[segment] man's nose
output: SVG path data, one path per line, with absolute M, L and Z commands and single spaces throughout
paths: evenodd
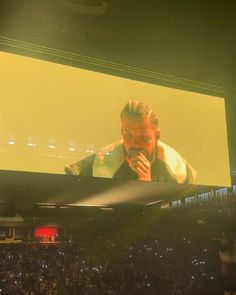
M 133 137 L 132 142 L 133 147 L 137 148 L 140 147 L 140 142 L 139 137 Z

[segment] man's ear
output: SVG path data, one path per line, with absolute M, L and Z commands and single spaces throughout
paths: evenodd
M 155 131 L 155 135 L 156 139 L 159 139 L 160 137 L 160 129 L 156 129 Z
M 123 134 L 123 129 L 122 122 L 120 122 L 120 130 L 122 136 Z

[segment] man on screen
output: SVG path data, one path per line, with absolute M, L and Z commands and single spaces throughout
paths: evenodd
M 158 119 L 153 111 L 148 104 L 136 101 L 130 101 L 125 105 L 120 114 L 122 139 L 100 150 L 95 154 L 65 167 L 65 173 L 84 176 L 91 176 L 115 178 L 129 180 L 135 179 L 143 181 L 176 182 L 174 183 L 192 183 L 196 177 L 196 172 L 178 152 L 166 144 L 160 141 L 160 131 L 158 128 Z

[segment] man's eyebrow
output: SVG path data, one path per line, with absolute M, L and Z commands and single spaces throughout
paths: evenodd
M 126 132 L 132 134 L 132 133 L 142 135 L 151 135 L 150 132 L 146 131 L 141 132 L 143 131 L 141 131 L 133 132 L 129 130 L 123 130 L 123 132 Z

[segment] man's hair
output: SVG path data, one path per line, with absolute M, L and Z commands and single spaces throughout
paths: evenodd
M 154 127 L 157 128 L 158 126 L 158 119 L 156 115 L 148 104 L 143 102 L 135 101 L 129 101 L 129 102 L 125 104 L 125 105 L 121 111 L 120 115 L 121 121 L 123 117 L 129 117 L 142 120 L 145 118 L 149 118 Z

